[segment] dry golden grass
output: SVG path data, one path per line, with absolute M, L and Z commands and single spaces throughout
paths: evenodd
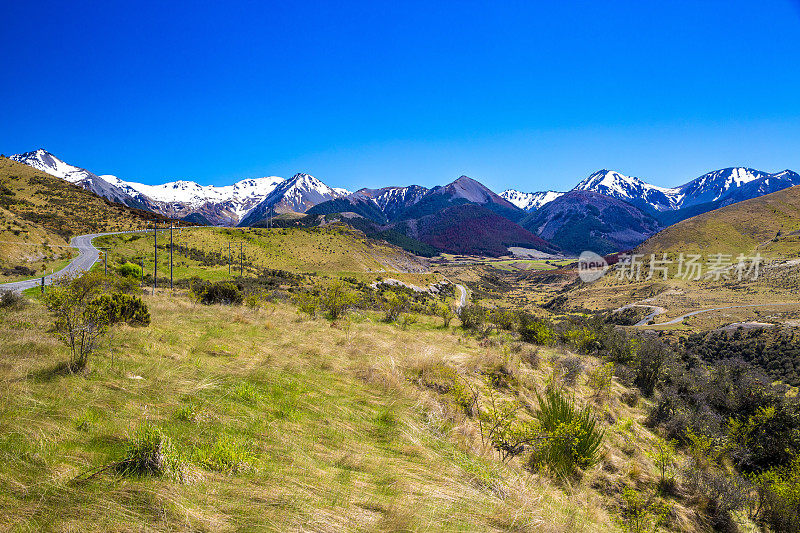
M 534 388 L 541 388 L 552 374 L 555 351 L 542 349 L 538 368 L 521 361 L 526 347 L 510 342 L 483 343 L 425 318 L 405 329 L 380 322 L 370 314 L 354 314 L 338 323 L 300 318 L 293 307 L 276 303 L 257 310 L 192 304 L 187 298 L 164 293 L 145 298 L 154 320 L 149 328 L 117 327 L 105 349 L 93 359 L 88 376 L 59 375 L 51 370 L 66 354 L 46 331 L 47 318 L 38 303 L 0 316 L 0 487 L 0 530 L 158 530 L 231 531 L 235 530 L 306 531 L 374 530 L 379 531 L 616 531 L 617 496 L 624 485 L 643 486 L 654 481 L 654 467 L 645 454 L 655 437 L 643 425 L 642 404 L 632 408 L 619 400 L 625 388 L 615 382 L 607 399 L 594 399 L 583 375 L 572 390 L 579 402 L 592 402 L 607 432 L 603 461 L 567 485 L 525 470 L 517 458 L 505 465 L 481 441 L 477 424 L 454 405 L 449 396 L 419 383 L 418 377 L 446 366 L 477 385 L 482 371 L 502 364 L 517 384 L 501 394 L 535 404 Z M 186 455 L 207 451 L 222 438 L 246 448 L 246 468 L 232 474 L 192 465 L 184 483 L 157 478 L 123 478 L 107 473 L 76 484 L 75 476 L 121 457 L 128 439 L 142 421 L 159 425 Z M 676 501 L 672 531 L 702 530 L 695 512 Z M 599 363 L 586 357 L 588 367 Z

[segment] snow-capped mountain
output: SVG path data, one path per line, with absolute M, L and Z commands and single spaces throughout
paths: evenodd
M 773 174 L 744 167 L 730 167 L 705 174 L 683 185 L 679 189 L 684 198 L 679 207 L 689 207 L 694 205 L 711 203 L 725 200 L 730 196 L 738 196 L 742 200 L 751 198 L 792 185 L 800 184 L 800 176 L 795 172 L 788 170 Z M 781 187 L 775 190 L 775 186 Z M 744 194 L 745 190 L 750 192 Z
M 679 206 L 682 199 L 682 192 L 675 188 L 664 188 L 649 184 L 637 177 L 627 176 L 612 170 L 603 169 L 592 174 L 577 185 L 573 190 L 592 191 L 626 201 L 640 207 L 649 207 L 657 211 L 663 211 L 675 209 Z
M 563 192 L 549 191 L 544 191 L 529 193 L 522 192 L 514 189 L 508 189 L 499 194 L 504 198 L 513 204 L 522 209 L 529 212 L 534 211 L 564 194 Z
M 10 156 L 12 160 L 23 163 L 53 176 L 61 178 L 72 183 L 78 183 L 95 175 L 84 169 L 68 164 L 54 156 L 50 153 L 43 149 L 36 149 L 38 150 Z
M 200 214 L 214 225 L 235 225 L 251 210 L 269 195 L 280 183 L 284 182 L 283 178 L 275 176 L 243 180 L 227 186 L 204 186 L 192 181 L 178 181 L 157 185 L 149 185 L 133 182 L 127 182 L 120 180 L 114 176 L 105 175 L 101 177 L 147 202 L 151 209 L 176 218 L 184 218 L 194 213 Z
M 388 220 L 393 220 L 401 213 L 411 206 L 419 202 L 430 189 L 416 185 L 412 185 L 405 187 L 386 187 L 378 189 L 360 189 L 358 193 L 373 199 Z
M 318 179 L 308 174 L 298 173 L 291 178 L 280 183 L 268 195 L 243 217 L 239 223 L 240 226 L 246 226 L 267 218 L 272 213 L 294 212 L 303 213 L 313 206 L 329 200 L 342 197 L 351 193 L 345 189 L 334 189 L 328 186 Z
M 158 185 L 150 185 L 124 180 L 112 175 L 97 175 L 85 169 L 68 164 L 45 150 L 39 150 L 11 156 L 12 159 L 85 188 L 110 200 L 176 218 L 190 217 L 194 220 L 215 225 L 236 225 L 255 208 L 275 192 L 272 203 L 278 212 L 291 210 L 304 211 L 312 205 L 329 199 L 348 195 L 349 191 L 339 188 L 331 188 L 315 178 L 306 174 L 298 174 L 290 180 L 275 176 L 242 180 L 228 186 L 204 186 L 192 181 L 181 180 Z
M 39 149 L 34 151 L 10 156 L 12 160 L 25 164 L 41 171 L 87 189 L 102 197 L 133 207 L 149 209 L 149 205 L 139 197 L 140 195 L 124 186 L 120 187 L 118 181 L 108 181 L 85 169 L 68 164 L 43 149 Z

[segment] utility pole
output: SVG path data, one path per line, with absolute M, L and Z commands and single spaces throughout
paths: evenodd
M 157 286 L 157 221 L 154 221 L 154 268 L 153 287 L 152 294 L 155 295 L 155 290 Z
M 173 224 L 171 221 L 170 232 L 170 289 L 173 290 Z

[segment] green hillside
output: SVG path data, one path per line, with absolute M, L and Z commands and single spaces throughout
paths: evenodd
M 296 273 L 315 273 L 327 275 L 354 276 L 364 280 L 374 280 L 381 277 L 398 278 L 416 283 L 428 284 L 434 279 L 423 261 L 396 246 L 368 238 L 361 232 L 341 224 L 331 224 L 321 227 L 253 228 L 184 228 L 173 232 L 174 248 L 173 264 L 175 280 L 197 276 L 207 279 L 229 279 L 228 257 L 230 252 L 232 266 L 231 271 L 235 276 L 243 265 L 245 275 L 254 275 L 264 269 L 278 269 Z M 110 264 L 129 262 L 139 264 L 145 258 L 145 272 L 153 273 L 153 233 L 141 234 L 108 236 L 96 240 L 97 244 L 110 247 L 109 254 Z M 169 275 L 168 233 L 159 234 L 159 277 Z
M 0 157 L 0 281 L 7 281 L 25 276 L 12 272 L 15 268 L 21 272 L 30 269 L 38 273 L 61 265 L 74 252 L 66 246 L 73 235 L 97 232 L 144 228 L 154 220 L 167 220 L 159 215 L 113 203 L 82 188 L 4 157 Z
M 652 237 L 637 248 L 638 253 L 677 253 L 681 252 L 747 254 L 759 251 L 763 255 L 793 257 L 800 255 L 800 187 L 791 187 L 771 194 L 741 202 L 696 216 L 669 227 Z

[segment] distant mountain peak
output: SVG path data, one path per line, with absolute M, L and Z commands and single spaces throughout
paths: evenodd
M 663 211 L 675 209 L 678 205 L 680 193 L 677 189 L 666 188 L 652 185 L 637 177 L 628 176 L 616 171 L 607 169 L 601 169 L 591 174 L 576 186 L 572 191 L 592 191 L 625 201 L 643 208 L 653 209 L 657 211 Z
M 551 191 L 543 191 L 528 193 L 512 189 L 508 189 L 499 194 L 500 196 L 521 209 L 530 212 L 536 210 L 564 194 L 563 192 Z

